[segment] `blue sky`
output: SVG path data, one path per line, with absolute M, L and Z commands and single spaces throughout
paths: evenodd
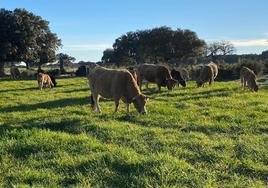
M 77 61 L 81 60 L 90 61 L 97 61 L 101 59 L 102 53 L 105 48 L 111 47 L 115 39 L 128 31 L 132 31 L 162 26 L 168 26 L 174 29 L 179 28 L 186 29 L 190 29 L 196 32 L 200 38 L 206 40 L 207 42 L 217 40 L 228 40 L 234 43 L 238 54 L 247 53 L 260 53 L 265 50 L 268 50 L 268 14 L 267 10 L 268 4 L 267 0 L 185 0 L 115 0 L 111 1 L 105 0 L 0 0 L 0 7 L 11 10 L 15 8 L 24 8 L 42 17 L 50 22 L 51 30 L 56 33 L 62 39 L 63 47 L 60 51 L 64 52 L 76 57 Z

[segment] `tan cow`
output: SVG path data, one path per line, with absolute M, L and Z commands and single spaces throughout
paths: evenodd
M 256 82 L 256 76 L 254 72 L 250 69 L 246 67 L 243 66 L 240 71 L 240 74 L 241 84 L 244 89 L 246 86 L 252 91 L 253 91 L 257 92 L 259 88 L 258 87 L 257 83 Z
M 54 85 L 49 75 L 48 74 L 40 73 L 38 75 L 38 79 L 37 77 L 38 81 L 39 89 L 42 90 L 44 88 L 50 88 L 54 87 Z
M 214 80 L 214 72 L 212 67 L 208 65 L 205 65 L 201 67 L 200 68 L 197 72 L 198 76 L 196 81 L 197 87 L 202 87 L 200 86 L 204 87 L 205 83 L 208 82 L 209 82 L 209 85 L 212 85 L 212 83 Z
M 101 111 L 99 105 L 99 98 L 102 97 L 115 100 L 115 112 L 119 111 L 118 110 L 120 98 L 126 105 L 126 113 L 129 113 L 129 106 L 132 102 L 137 111 L 142 114 L 146 114 L 146 110 L 145 105 L 148 100 L 148 97 L 142 94 L 135 80 L 129 71 L 124 69 L 118 70 L 105 68 L 100 66 L 96 66 L 93 70 L 91 70 L 88 76 L 90 89 L 92 94 L 91 97 L 92 106 L 96 112 L 100 113 Z
M 210 62 L 208 65 L 212 67 L 213 71 L 214 79 L 213 77 L 214 81 L 217 76 L 218 74 L 218 68 L 217 64 L 213 63 L 215 62 Z
M 215 63 L 211 62 L 209 64 L 201 66 L 195 71 L 194 76 L 196 80 L 197 87 L 199 87 L 204 86 L 206 82 L 209 82 L 209 86 L 211 86 L 218 74 L 218 67 Z
M 151 64 L 143 64 L 138 66 L 137 71 L 138 79 L 138 83 L 141 90 L 143 80 L 145 80 L 149 82 L 156 83 L 158 87 L 158 91 L 162 90 L 161 89 L 161 86 L 165 86 L 169 89 L 167 90 L 172 90 L 176 84 L 177 82 L 177 81 L 173 79 L 171 75 L 169 70 L 164 66 Z

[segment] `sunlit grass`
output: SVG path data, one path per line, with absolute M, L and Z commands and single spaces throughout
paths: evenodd
M 172 92 L 168 92 L 165 88 L 161 93 L 155 92 L 155 85 L 150 85 L 150 89 L 143 92 L 151 97 L 147 107 L 149 113 L 145 116 L 139 115 L 132 105 L 131 110 L 132 116 L 127 116 L 124 112 L 124 104 L 120 103 L 120 111 L 113 115 L 114 103 L 108 100 L 101 100 L 100 104 L 103 114 L 97 114 L 90 109 L 87 80 L 83 78 L 58 79 L 58 87 L 41 91 L 37 90 L 37 81 L 10 81 L 0 80 L 0 176 L 0 186 L 21 186 L 25 185 L 54 187 L 58 186 L 127 187 L 179 187 L 183 186 L 196 187 L 235 187 L 267 187 L 268 167 L 268 82 L 262 82 L 259 93 L 252 93 L 246 90 L 242 90 L 238 82 L 216 82 L 213 87 L 195 88 L 194 82 L 189 83 L 186 88 L 177 88 Z

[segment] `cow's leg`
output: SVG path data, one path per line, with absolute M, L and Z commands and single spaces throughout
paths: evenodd
M 145 84 L 147 90 L 148 88 L 149 90 L 149 84 L 148 80 Z
M 161 85 L 159 84 L 157 84 L 158 90 L 160 93 L 161 89 Z
M 119 106 L 119 100 L 116 99 L 115 102 L 115 109 L 114 113 L 117 113 Z
M 100 113 L 101 112 L 99 104 L 99 95 L 97 94 L 93 94 L 93 98 L 95 105 L 95 107 L 94 108 L 97 113 Z
M 247 80 L 245 78 L 244 80 L 244 88 L 246 88 L 247 84 Z
M 129 105 L 130 104 L 126 103 L 126 114 L 129 114 Z
M 40 90 L 42 90 L 44 85 L 44 81 L 42 80 L 39 87 L 40 87 Z
M 241 86 L 243 88 L 244 81 L 243 77 L 240 78 Z
M 143 79 L 141 78 L 139 78 L 138 83 L 140 90 L 142 90 L 142 83 Z
M 51 88 L 51 84 L 49 80 L 48 83 L 48 88 Z
M 212 77 L 209 81 L 209 86 L 211 86 L 213 82 L 213 81 Z

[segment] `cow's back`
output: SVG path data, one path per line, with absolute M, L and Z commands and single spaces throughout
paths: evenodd
M 240 76 L 256 79 L 256 75 L 253 70 L 252 70 L 248 68 L 243 66 L 240 71 Z
M 134 67 L 128 67 L 127 69 L 131 74 L 136 81 L 137 81 L 138 77 L 137 78 L 137 73 Z
M 99 94 L 105 98 L 113 98 L 117 96 L 120 97 L 126 93 L 127 86 L 129 79 L 134 79 L 132 75 L 126 70 L 118 70 L 108 69 L 101 67 L 96 67 L 89 75 L 89 80 L 91 83 L 91 90 Z
M 163 66 L 159 65 L 147 64 L 141 64 L 143 65 L 139 65 L 137 71 L 138 69 L 138 77 L 141 77 L 150 82 L 156 82 L 158 80 L 163 81 L 167 79 L 171 79 L 171 76 L 167 68 Z
M 212 69 L 213 71 L 213 75 L 214 79 L 217 77 L 218 73 L 218 67 L 215 63 L 211 62 L 208 64 Z

